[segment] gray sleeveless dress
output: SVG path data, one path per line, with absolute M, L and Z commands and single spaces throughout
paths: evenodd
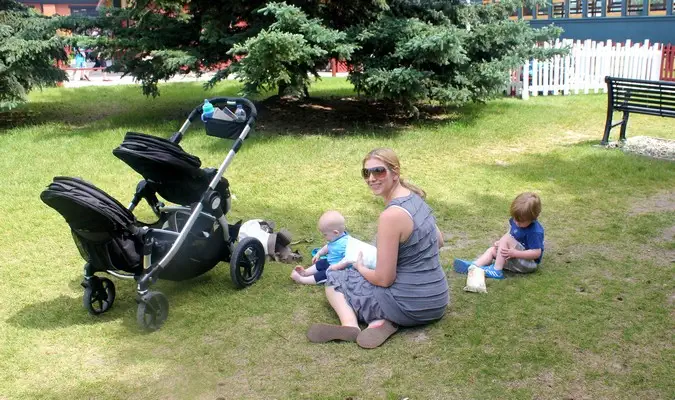
M 406 210 L 412 217 L 414 225 L 411 235 L 406 242 L 400 244 L 394 284 L 387 288 L 372 285 L 357 271 L 353 268 L 336 271 L 328 271 L 326 285 L 335 287 L 337 291 L 343 293 L 361 321 L 368 323 L 378 319 L 385 319 L 402 326 L 413 326 L 425 324 L 439 319 L 444 315 L 446 307 L 449 303 L 449 290 L 446 277 L 440 262 L 435 220 L 430 207 L 415 192 L 410 195 L 392 200 L 386 207 L 398 206 Z

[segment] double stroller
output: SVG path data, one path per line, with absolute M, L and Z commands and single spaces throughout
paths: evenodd
M 213 105 L 243 109 L 247 116 L 240 120 L 204 119 L 207 135 L 234 140 L 233 146 L 218 169 L 202 168 L 200 159 L 184 151 L 178 144 L 192 122 L 203 115 L 202 104 L 193 109 L 179 130 L 168 140 L 139 133 L 127 133 L 121 145 L 112 152 L 143 177 L 137 186 L 131 204 L 126 207 L 97 187 L 78 178 L 58 177 L 40 194 L 42 201 L 60 213 L 69 224 L 74 241 L 84 261 L 84 307 L 93 315 L 102 314 L 111 308 L 115 299 L 115 284 L 109 279 L 95 274 L 105 272 L 115 277 L 135 280 L 137 285 L 137 322 L 141 328 L 152 331 L 160 328 L 168 317 L 169 307 L 167 297 L 160 292 L 150 290 L 150 286 L 158 279 L 181 281 L 204 274 L 222 261 L 230 263 L 230 276 L 235 287 L 244 288 L 258 280 L 263 273 L 265 253 L 262 243 L 256 238 L 248 237 L 236 242 L 241 222 L 229 224 L 226 217 L 231 205 L 229 182 L 222 176 L 252 128 L 257 115 L 256 107 L 248 99 L 219 97 L 208 100 Z M 158 219 L 155 223 L 143 223 L 136 219 L 132 212 L 144 198 Z M 157 196 L 175 205 L 166 206 Z

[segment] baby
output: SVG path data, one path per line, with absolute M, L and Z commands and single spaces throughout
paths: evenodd
M 298 283 L 305 284 L 320 284 L 326 281 L 328 271 L 342 269 L 351 266 L 361 252 L 364 264 L 371 269 L 375 269 L 376 253 L 376 248 L 357 239 L 348 234 L 345 229 L 345 219 L 338 211 L 327 211 L 319 218 L 318 228 L 327 242 L 312 258 L 313 265 L 306 269 L 298 264 L 291 273 L 291 278 Z

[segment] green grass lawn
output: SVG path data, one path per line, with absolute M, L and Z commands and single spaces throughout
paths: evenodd
M 345 214 L 350 232 L 370 242 L 383 204 L 371 194 L 359 175 L 362 157 L 374 147 L 390 146 L 401 156 L 403 176 L 425 189 L 447 242 L 441 254 L 451 286 L 451 303 L 443 320 L 426 327 L 403 330 L 378 349 L 367 351 L 352 343 L 309 344 L 304 335 L 311 322 L 338 322 L 324 298 L 323 288 L 296 285 L 288 278 L 293 265 L 268 262 L 261 280 L 245 290 L 233 290 L 226 263 L 196 279 L 179 283 L 159 281 L 153 288 L 166 294 L 172 307 L 164 328 L 148 335 L 137 330 L 134 282 L 117 280 L 117 297 L 113 309 L 96 319 L 82 308 L 82 263 L 63 217 L 41 202 L 38 196 L 55 175 L 80 176 L 127 204 L 140 177 L 110 153 L 130 130 L 169 138 L 189 112 L 207 96 L 235 95 L 240 87 L 229 81 L 206 95 L 198 84 L 164 85 L 159 99 L 144 98 L 137 87 L 53 89 L 31 95 L 31 102 L 21 109 L 34 120 L 0 132 L 0 399 L 259 399 L 282 398 L 331 399 L 459 399 L 463 398 L 546 399 L 675 399 L 674 317 L 675 313 L 675 164 L 594 147 L 602 137 L 606 108 L 606 95 L 504 99 L 451 111 L 435 118 L 405 125 L 354 123 L 338 130 L 312 122 L 312 129 L 286 130 L 261 116 L 261 129 L 245 143 L 227 172 L 235 198 L 229 219 L 266 218 L 290 230 L 296 239 L 312 239 L 298 246 L 307 261 L 309 250 L 322 244 L 315 224 L 322 211 L 335 208 Z M 546 252 L 538 273 L 489 282 L 487 295 L 464 292 L 465 277 L 450 270 L 453 257 L 474 258 L 505 231 L 510 201 L 526 189 L 540 193 L 544 205 L 540 221 L 546 227 Z M 182 143 L 185 150 L 200 157 L 205 166 L 218 166 L 232 143 L 207 136 L 199 125 L 190 130 Z M 627 134 L 675 139 L 675 119 L 631 115 Z M 334 77 L 313 86 L 313 96 L 351 95 L 347 82 Z M 139 219 L 151 219 L 147 206 L 138 208 Z M 302 118 L 289 112 L 287 118 L 302 126 Z

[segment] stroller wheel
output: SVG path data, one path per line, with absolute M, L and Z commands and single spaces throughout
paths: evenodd
M 89 280 L 89 284 L 85 288 L 83 299 L 83 305 L 91 315 L 99 315 L 105 312 L 111 308 L 115 299 L 116 292 L 114 284 L 110 279 L 93 276 Z
M 166 296 L 159 292 L 149 292 L 140 299 L 139 301 L 137 312 L 137 321 L 140 328 L 149 331 L 154 331 L 160 328 L 164 323 L 168 317 L 169 311 L 169 304 Z
M 231 258 L 231 277 L 232 281 L 237 288 L 243 288 L 252 284 L 259 279 L 263 272 L 265 260 L 265 253 L 262 243 L 257 239 L 253 237 L 246 237 L 237 243 Z

